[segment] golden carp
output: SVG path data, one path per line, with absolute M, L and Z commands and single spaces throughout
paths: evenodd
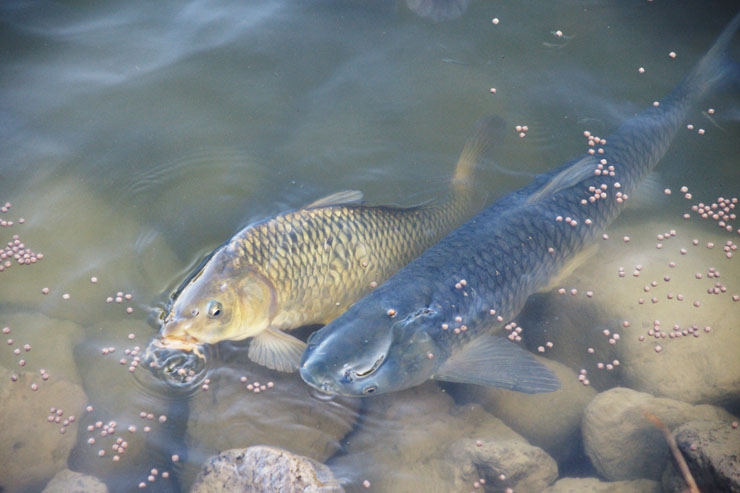
M 501 133 L 504 124 L 496 117 L 478 122 L 475 133 L 466 143 L 457 163 L 448 198 L 438 204 L 408 208 L 361 205 L 362 193 L 354 191 L 339 192 L 312 203 L 300 209 L 280 214 L 244 228 L 227 243 L 215 250 L 209 258 L 175 295 L 156 344 L 162 347 L 199 352 L 200 345 L 251 338 L 248 357 L 257 363 L 279 371 L 295 371 L 306 344 L 283 331 L 313 324 L 326 324 L 344 312 L 347 308 L 470 217 L 483 205 L 484 197 L 475 190 L 473 175 L 476 164 L 490 146 L 492 137 Z

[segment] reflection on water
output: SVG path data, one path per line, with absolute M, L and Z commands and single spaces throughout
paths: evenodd
M 475 390 L 443 391 L 432 382 L 420 390 L 364 401 L 319 396 L 294 374 L 279 374 L 249 363 L 240 344 L 206 348 L 205 357 L 149 345 L 172 293 L 209 252 L 247 224 L 341 190 L 362 190 L 369 203 L 411 205 L 444 195 L 461 145 L 475 120 L 496 113 L 512 128 L 478 182 L 494 198 L 584 151 L 583 130 L 606 136 L 628 117 L 671 91 L 711 43 L 736 8 L 719 2 L 516 2 L 452 1 L 450 10 L 424 18 L 412 11 L 446 4 L 437 1 L 195 1 L 183 2 L 120 2 L 77 4 L 7 1 L 0 4 L 0 141 L 0 201 L 13 204 L 0 218 L 15 224 L 0 228 L 3 245 L 16 236 L 45 259 L 29 266 L 13 265 L 0 272 L 0 327 L 9 327 L 0 354 L 1 392 L 8 392 L 15 414 L 5 414 L 19 433 L 4 442 L 20 444 L 3 458 L 0 486 L 9 491 L 39 491 L 55 472 L 66 467 L 102 478 L 112 491 L 130 491 L 142 483 L 156 491 L 187 491 L 204 459 L 220 450 L 267 442 L 328 463 L 350 491 L 367 479 L 379 489 L 429 487 L 451 477 L 448 487 L 474 487 L 466 472 L 451 467 L 453 454 L 465 453 L 467 467 L 483 467 L 465 442 L 500 437 L 539 444 L 558 461 L 559 475 L 595 475 L 577 427 L 544 441 L 536 432 L 546 419 L 534 412 L 543 405 L 514 404 Z M 699 219 L 689 206 L 734 195 L 740 187 L 737 90 L 715 93 L 692 114 L 693 131 L 681 133 L 659 168 L 660 189 L 672 188 L 673 196 L 623 215 L 615 230 L 609 251 L 570 281 L 567 288 L 596 295 L 536 298 L 522 317 L 534 351 L 561 332 L 550 355 L 575 382 L 584 368 L 597 391 L 623 385 L 672 397 L 692 395 L 691 401 L 721 404 L 735 414 L 740 407 L 732 390 L 733 364 L 719 365 L 740 345 L 731 329 L 737 317 L 737 256 L 725 258 L 726 241 L 738 242 L 736 219 L 731 233 Z M 708 365 L 713 385 L 689 391 L 671 378 L 684 370 L 662 370 L 673 361 L 705 361 L 707 350 L 717 355 L 717 366 Z M 638 345 L 657 319 L 684 329 L 711 326 L 711 332 Z M 702 304 L 677 310 L 663 298 L 652 304 L 648 275 Z M 625 280 L 622 291 L 603 281 L 653 262 L 678 267 Z M 627 318 L 620 343 L 610 344 L 601 331 Z M 655 257 L 655 235 L 676 228 L 676 238 Z M 52 407 L 77 418 L 67 424 L 46 421 Z M 573 313 L 587 313 L 598 329 L 569 320 Z M 622 365 L 608 373 L 595 365 L 616 360 Z M 569 453 L 548 450 L 548 442 L 573 447 Z M 706 286 L 708 278 L 709 266 L 723 273 Z M 676 191 L 689 184 L 692 202 Z M 694 248 L 693 237 L 717 248 Z M 526 137 L 519 138 L 515 125 L 528 125 Z M 706 294 L 719 281 L 727 292 Z M 22 464 L 37 460 L 35 473 Z

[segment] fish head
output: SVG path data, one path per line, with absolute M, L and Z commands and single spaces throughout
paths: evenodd
M 433 375 L 439 364 L 441 353 L 437 343 L 430 335 L 431 319 L 435 316 L 417 314 L 425 310 L 409 310 L 405 316 L 399 313 L 392 317 L 388 315 L 390 308 L 377 308 L 373 313 L 352 309 L 312 335 L 308 340 L 299 368 L 301 376 L 308 384 L 326 393 L 360 397 L 402 390 L 422 383 Z
M 209 262 L 176 297 L 166 318 L 160 334 L 164 343 L 188 345 L 211 344 L 227 340 L 237 341 L 256 335 L 268 327 L 274 314 L 275 298 L 273 286 L 265 277 L 253 270 L 219 266 L 217 262 Z

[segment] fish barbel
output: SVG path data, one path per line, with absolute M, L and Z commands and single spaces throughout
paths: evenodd
M 295 371 L 306 344 L 283 331 L 307 325 L 327 323 L 342 313 L 351 305 L 480 209 L 485 198 L 475 190 L 473 175 L 477 162 L 490 146 L 492 138 L 501 134 L 504 126 L 500 119 L 490 118 L 478 123 L 474 134 L 467 141 L 457 163 L 448 198 L 440 204 L 407 208 L 360 205 L 361 193 L 352 191 L 337 193 L 294 211 L 284 213 L 249 226 L 238 233 L 227 243 L 214 251 L 210 257 L 176 294 L 155 345 L 161 348 L 199 352 L 201 345 L 251 338 L 248 357 L 261 365 L 281 371 Z
M 429 378 L 499 387 L 528 393 L 551 392 L 561 386 L 556 376 L 526 351 L 498 334 L 520 311 L 530 295 L 547 287 L 578 260 L 580 255 L 619 214 L 640 181 L 657 165 L 685 120 L 691 107 L 707 92 L 736 73 L 724 54 L 740 23 L 738 13 L 694 69 L 671 94 L 622 125 L 613 135 L 601 141 L 597 153 L 589 153 L 535 179 L 533 183 L 500 199 L 422 254 L 342 315 L 310 336 L 300 367 L 300 375 L 309 384 L 326 393 L 359 396 L 395 391 L 421 384 Z

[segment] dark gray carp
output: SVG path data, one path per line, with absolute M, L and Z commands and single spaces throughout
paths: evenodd
M 300 365 L 302 379 L 326 393 L 359 396 L 395 391 L 421 384 L 429 378 L 499 387 L 529 393 L 557 391 L 561 383 L 546 367 L 535 360 L 532 355 L 500 335 L 505 325 L 517 315 L 530 295 L 546 287 L 574 262 L 618 215 L 641 180 L 658 164 L 685 120 L 691 107 L 706 93 L 729 78 L 734 67 L 725 60 L 725 52 L 740 23 L 738 13 L 694 69 L 671 94 L 622 125 L 612 136 L 598 142 L 595 150 L 535 179 L 533 183 L 504 197 L 443 239 L 342 315 L 311 336 Z

